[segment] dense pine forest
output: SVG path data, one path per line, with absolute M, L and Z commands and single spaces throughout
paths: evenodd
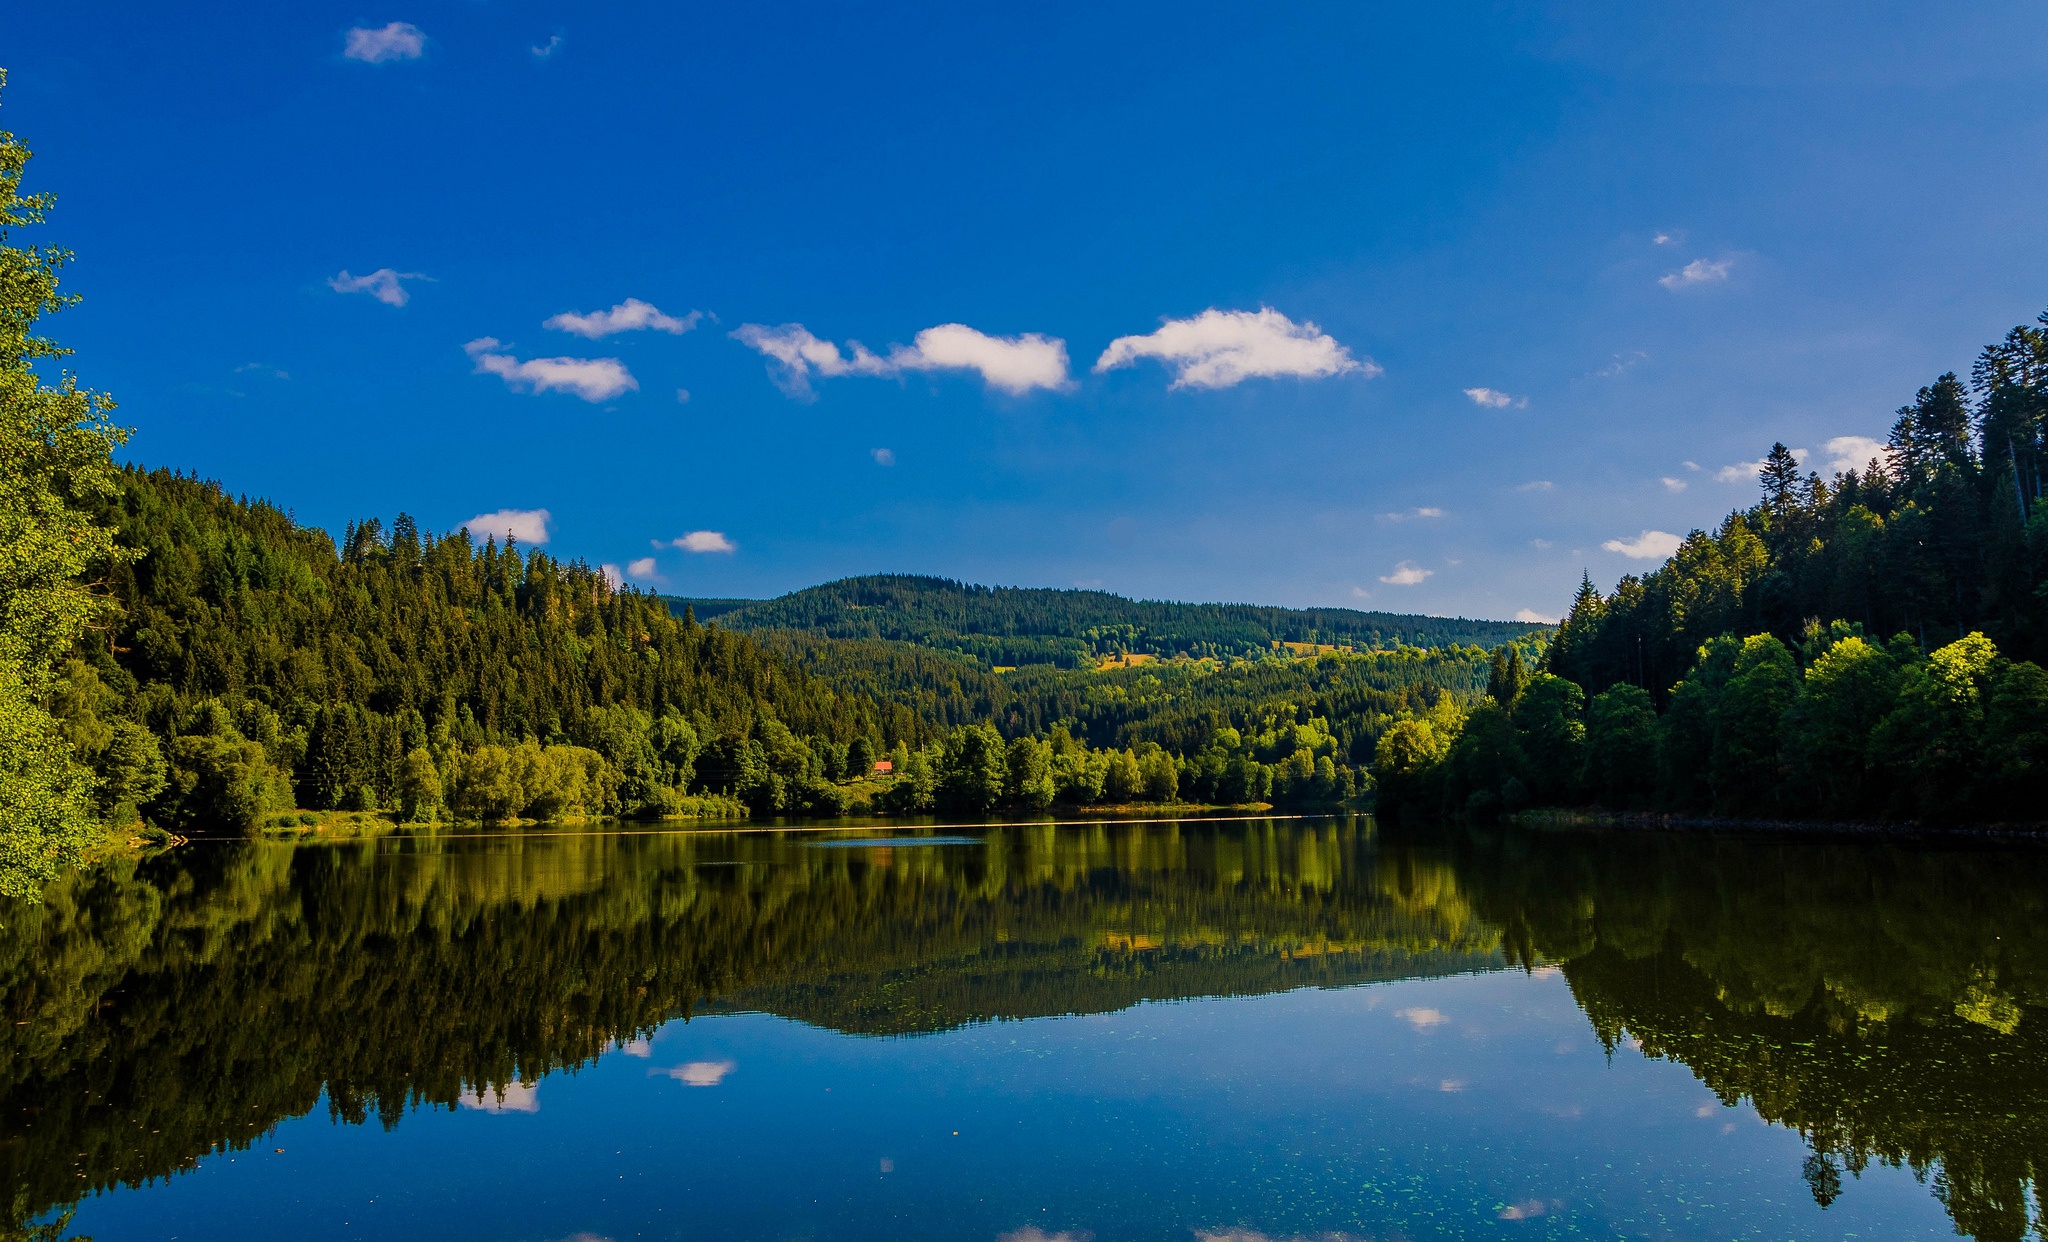
M 1341 609 L 1293 609 L 1247 605 L 1136 601 L 1098 590 L 985 587 L 927 576 L 880 575 L 840 580 L 761 602 L 706 600 L 701 616 L 717 615 L 729 627 L 748 630 L 794 630 L 831 638 L 884 639 L 965 654 L 993 667 L 1051 664 L 1066 668 L 1093 668 L 1105 657 L 1136 655 L 1226 658 L 1264 655 L 1283 643 L 1381 649 L 1403 645 L 1426 647 L 1472 645 L 1490 648 L 1543 633 L 1545 627 L 1529 623 L 1481 621 Z M 697 602 L 678 599 L 671 602 L 678 611 Z
M 1795 454 L 1779 443 L 1762 463 L 1760 504 L 1730 515 L 1715 532 L 1694 531 L 1664 567 L 1603 594 L 1587 580 L 1536 672 L 1504 652 L 1491 673 L 1488 699 L 1468 714 L 1449 701 L 1388 731 L 1378 744 L 1378 772 L 1385 802 L 1435 813 L 1568 803 L 1758 818 L 2048 821 L 2048 675 L 2037 663 L 2048 655 L 2048 507 L 2043 474 L 2048 445 L 2048 314 L 1983 350 L 1967 382 L 1947 373 L 1900 410 L 1882 457 L 1828 480 L 1801 471 Z

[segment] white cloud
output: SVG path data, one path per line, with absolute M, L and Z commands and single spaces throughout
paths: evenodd
M 676 391 L 676 399 L 679 404 L 687 404 L 690 400 L 690 394 L 688 390 L 684 388 L 678 388 Z
M 910 349 L 893 349 L 888 361 L 900 370 L 970 370 L 978 372 L 986 384 L 1018 396 L 1035 388 L 1056 390 L 1068 384 L 1068 354 L 1063 340 L 1033 333 L 1007 338 L 990 336 L 956 322 L 919 331 Z
M 1725 466 L 1716 471 L 1714 476 L 1717 481 L 1725 483 L 1741 483 L 1754 481 L 1760 476 L 1767 463 L 1764 458 Z M 1803 448 L 1790 449 L 1797 462 L 1803 464 L 1810 455 L 1810 450 Z
M 1439 507 L 1425 506 L 1402 512 L 1391 512 L 1381 515 L 1387 520 L 1399 522 L 1415 519 L 1429 519 L 1440 518 L 1445 515 L 1445 510 Z
M 1527 397 L 1517 398 L 1505 392 L 1486 387 L 1464 388 L 1463 393 L 1476 405 L 1487 408 L 1500 409 L 1510 407 L 1527 408 Z
M 346 58 L 374 64 L 391 61 L 417 59 L 423 55 L 425 35 L 419 28 L 409 23 L 394 21 L 381 28 L 356 27 L 346 31 L 344 54 Z
M 657 563 L 654 557 L 650 556 L 631 561 L 625 566 L 625 571 L 628 576 L 638 579 L 651 579 L 657 577 Z
M 1553 546 L 1552 541 L 1539 538 L 1535 538 L 1530 541 L 1532 546 L 1539 550 L 1547 550 Z
M 779 364 L 776 381 L 790 396 L 811 397 L 810 375 L 830 378 L 847 375 L 890 376 L 915 371 L 964 370 L 977 372 L 987 385 L 1018 396 L 1035 388 L 1058 389 L 1068 385 L 1068 357 L 1063 340 L 1029 332 L 1015 337 L 992 336 L 956 322 L 919 331 L 910 347 L 894 346 L 886 356 L 876 355 L 858 342 L 848 341 L 844 355 L 837 344 L 818 338 L 799 323 L 771 327 L 747 323 L 730 335 Z
M 521 543 L 538 546 L 549 542 L 551 517 L 550 511 L 544 508 L 531 510 L 506 509 L 478 515 L 461 524 L 478 540 L 488 536 L 500 539 L 515 538 Z
M 886 448 L 876 448 L 871 450 L 871 455 L 876 464 L 885 467 L 893 466 L 897 462 L 893 450 Z
M 693 1087 L 708 1087 L 717 1085 L 737 1067 L 731 1060 L 691 1062 L 671 1068 L 651 1070 L 650 1074 L 664 1075 Z
M 494 1088 L 466 1087 L 458 1097 L 459 1107 L 478 1110 L 493 1114 L 538 1112 L 537 1084 L 526 1084 L 515 1080 Z
M 1683 479 L 1664 475 L 1660 480 L 1663 486 L 1672 493 L 1684 492 L 1689 484 Z
M 1383 583 L 1403 586 L 1420 584 L 1434 572 L 1421 567 L 1410 561 L 1402 561 L 1397 565 L 1392 573 L 1378 578 Z
M 397 272 L 390 268 L 381 268 L 365 275 L 355 276 L 345 269 L 327 281 L 329 287 L 340 294 L 366 292 L 387 305 L 402 307 L 408 303 L 410 294 L 402 282 L 408 280 L 432 280 L 420 272 Z
M 1658 245 L 1664 245 L 1669 244 L 1674 240 L 1670 234 L 1665 232 L 1659 231 L 1653 238 L 1653 244 Z
M 1416 1030 L 1423 1030 L 1447 1023 L 1449 1019 L 1438 1009 L 1431 1007 L 1412 1007 L 1395 1011 L 1394 1016 L 1407 1020 Z
M 1686 460 L 1681 463 L 1688 471 L 1699 472 L 1702 468 L 1698 463 L 1690 460 Z
M 292 378 L 289 373 L 281 369 L 272 367 L 267 364 L 259 362 L 251 362 L 235 366 L 234 370 L 236 374 L 259 373 L 275 379 L 288 381 Z
M 600 572 L 612 590 L 616 591 L 622 588 L 624 584 L 623 574 L 619 566 L 613 563 L 603 563 L 600 567 Z
M 1606 551 L 1618 553 L 1631 559 L 1652 560 L 1665 560 L 1677 551 L 1682 541 L 1680 536 L 1666 532 L 1651 530 L 1645 530 L 1636 537 L 1628 540 L 1618 539 L 1608 540 L 1601 545 Z
M 1725 281 L 1729 276 L 1732 260 L 1709 260 L 1702 258 L 1695 260 L 1676 271 L 1659 278 L 1658 283 L 1667 289 L 1676 290 L 1696 285 Z
M 691 331 L 703 316 L 701 311 L 693 310 L 681 318 L 666 315 L 651 304 L 639 299 L 630 297 L 608 310 L 584 314 L 565 312 L 553 316 L 543 322 L 543 327 L 594 339 L 621 332 L 648 329 L 679 335 Z
M 513 390 L 525 389 L 536 394 L 553 390 L 571 393 L 590 403 L 606 401 L 628 391 L 638 391 L 638 383 L 618 358 L 589 359 L 562 357 L 523 360 L 499 351 L 503 345 L 496 338 L 484 337 L 463 346 L 475 362 L 475 373 L 498 375 Z
M 669 546 L 692 553 L 731 553 L 736 551 L 736 545 L 724 533 L 708 530 L 691 531 L 671 541 Z
M 1830 470 L 1835 473 L 1842 473 L 1852 469 L 1863 470 L 1874 459 L 1882 459 L 1886 451 L 1886 446 L 1883 442 L 1864 436 L 1843 436 L 1829 439 L 1824 446 Z
M 563 42 L 563 36 L 559 34 L 554 34 L 545 45 L 535 45 L 530 50 L 535 57 L 544 60 L 551 58 L 560 48 Z
M 1361 600 L 1367 600 L 1372 597 L 1370 592 L 1363 588 L 1355 585 L 1351 589 L 1352 596 Z
M 1534 623 L 1554 625 L 1559 623 L 1560 618 L 1556 616 L 1546 615 L 1526 607 L 1517 610 L 1513 618 L 1519 622 Z
M 1519 486 L 1517 490 L 1528 492 L 1547 492 L 1555 489 L 1555 484 L 1548 480 L 1534 480 Z
M 1255 312 L 1209 309 L 1190 319 L 1165 320 L 1159 329 L 1149 335 L 1120 337 L 1112 341 L 1093 367 L 1099 373 L 1151 356 L 1176 369 L 1172 388 L 1225 388 L 1254 377 L 1292 376 L 1307 379 L 1357 372 L 1369 377 L 1380 375 L 1383 369 L 1369 359 L 1361 361 L 1310 321 L 1297 324 L 1269 306 Z

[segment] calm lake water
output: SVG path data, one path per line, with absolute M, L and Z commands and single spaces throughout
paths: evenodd
M 0 953 L 0 1181 L 11 1196 L 0 1239 L 54 1221 L 49 1237 L 224 1239 L 1047 1239 L 1852 1238 L 2022 1238 L 2041 1226 L 2035 1165 L 2048 1149 L 2048 850 L 1645 834 L 1387 828 L 1359 819 L 846 830 L 507 834 L 298 845 L 203 843 L 66 882 L 41 909 L 6 909 Z

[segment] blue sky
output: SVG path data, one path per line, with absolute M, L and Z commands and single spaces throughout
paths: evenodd
M 1911 391 L 2048 305 L 2039 205 L 2048 199 L 2048 11 L 2037 4 L 1792 6 L 605 5 L 399 0 L 374 8 L 271 4 L 44 6 L 9 15 L 0 61 L 12 72 L 0 119 L 37 149 L 30 182 L 61 195 L 48 237 L 79 252 L 69 283 L 88 300 L 53 324 L 85 380 L 121 400 L 134 460 L 200 472 L 328 527 L 405 510 L 436 530 L 487 514 L 664 591 L 762 596 L 857 572 L 927 572 L 998 584 L 1099 586 L 1131 595 L 1505 616 L 1560 613 L 1584 569 L 1605 585 L 1755 493 L 1741 466 L 1781 438 L 1821 465 L 1881 436 Z

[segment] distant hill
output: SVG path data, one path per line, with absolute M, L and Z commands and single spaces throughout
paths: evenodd
M 796 630 L 828 638 L 889 640 L 968 654 L 990 665 L 1053 664 L 1068 668 L 1094 666 L 1102 657 L 1128 653 L 1158 656 L 1240 656 L 1271 650 L 1276 643 L 1383 649 L 1399 646 L 1475 645 L 1492 648 L 1545 630 L 1532 623 L 1448 618 L 1335 608 L 1297 609 L 1240 604 L 1200 604 L 1130 599 L 1100 590 L 988 587 L 928 576 L 877 575 L 845 579 L 759 602 L 668 598 L 673 611 L 695 607 L 697 619 L 740 630 Z

